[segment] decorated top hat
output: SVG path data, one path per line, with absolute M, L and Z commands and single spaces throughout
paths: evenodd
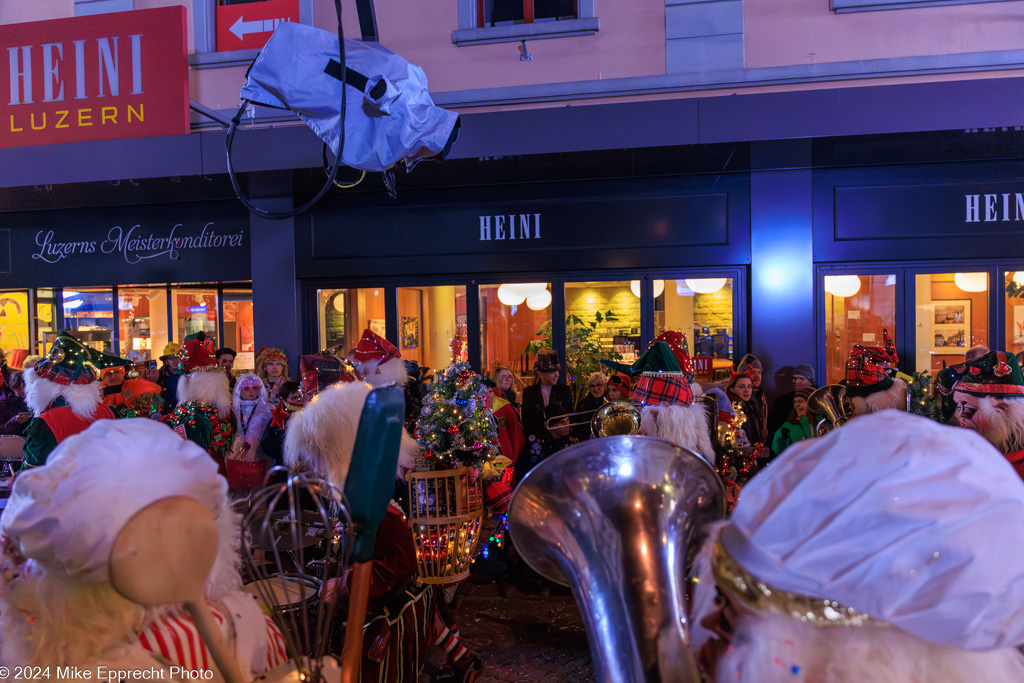
M 557 353 L 549 350 L 545 350 L 538 353 L 533 365 L 535 372 L 553 372 L 561 370 L 561 367 Z
M 182 361 L 187 372 L 210 371 L 221 370 L 213 354 L 214 350 L 214 343 L 203 331 L 185 337 L 183 346 L 178 354 Z
M 992 351 L 962 365 L 962 375 L 953 387 L 953 392 L 962 392 L 977 396 L 1016 397 L 1024 397 L 1024 378 L 1015 356 L 999 351 Z
M 320 354 L 303 355 L 300 359 L 300 371 L 301 381 L 300 388 L 304 401 L 309 401 L 320 392 L 327 387 L 340 382 L 347 382 L 360 381 L 361 379 L 351 362 L 323 350 Z

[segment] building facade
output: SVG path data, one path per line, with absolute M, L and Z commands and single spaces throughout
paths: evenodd
M 395 172 L 396 197 L 373 172 L 354 188 L 334 188 L 313 210 L 276 221 L 245 211 L 228 179 L 224 127 L 200 111 L 231 118 L 256 48 L 234 45 L 230 27 L 256 26 L 249 9 L 337 32 L 333 2 L 280 0 L 220 6 L 213 0 L 176 3 L 136 0 L 60 1 L 0 8 L 8 65 L 0 93 L 24 80 L 18 36 L 30 22 L 183 6 L 189 99 L 195 104 L 186 134 L 28 145 L 10 142 L 25 110 L 9 104 L 0 132 L 0 229 L 8 233 L 10 262 L 0 284 L 25 310 L 23 337 L 40 349 L 47 333 L 73 323 L 124 351 L 137 343 L 149 350 L 201 327 L 249 353 L 263 345 L 282 347 L 292 356 L 330 346 L 350 348 L 367 325 L 398 343 L 404 356 L 435 368 L 446 364 L 452 335 L 465 335 L 469 360 L 485 371 L 504 364 L 525 377 L 538 345 L 551 345 L 565 357 L 592 351 L 629 358 L 665 328 L 684 331 L 694 353 L 724 362 L 752 351 L 773 371 L 810 361 L 823 381 L 837 381 L 851 345 L 880 343 L 883 329 L 894 335 L 904 371 L 936 370 L 977 344 L 1024 350 L 1024 308 L 1015 279 L 1024 266 L 1020 229 L 1021 61 L 1014 26 L 1023 2 L 812 0 L 739 0 L 623 3 L 449 0 L 433 3 L 376 3 L 379 42 L 425 70 L 434 102 L 461 115 L 461 131 L 447 161 Z M 254 106 L 234 142 L 232 160 L 242 191 L 267 210 L 286 210 L 309 200 L 324 182 L 321 141 L 290 112 Z M 353 2 L 343 2 L 344 34 L 354 40 L 371 31 Z M 162 254 L 171 231 L 189 247 Z

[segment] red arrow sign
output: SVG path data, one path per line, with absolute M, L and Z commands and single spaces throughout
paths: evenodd
M 217 52 L 245 49 L 258 49 L 263 47 L 277 25 L 282 21 L 300 22 L 298 0 L 269 0 L 265 2 L 253 2 L 236 5 L 225 5 L 216 7 L 216 20 Z

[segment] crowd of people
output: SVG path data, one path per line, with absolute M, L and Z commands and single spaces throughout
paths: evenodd
M 696 381 L 684 336 L 666 331 L 629 365 L 607 360 L 578 387 L 568 386 L 558 354 L 548 349 L 536 354 L 532 382 L 517 391 L 519 380 L 507 366 L 496 367 L 484 382 L 498 450 L 511 464 L 511 487 L 560 450 L 592 438 L 589 416 L 606 405 L 624 402 L 637 413 L 641 432 L 687 447 L 715 465 L 735 450 L 754 463 L 728 521 L 713 527 L 695 568 L 692 646 L 710 680 L 967 681 L 977 671 L 987 680 L 1024 680 L 1024 576 L 1008 557 L 1024 523 L 1024 379 L 1017 356 L 980 347 L 970 350 L 964 363 L 943 369 L 934 379 L 934 419 L 907 414 L 909 386 L 887 332 L 880 347 L 855 347 L 848 358 L 836 415 L 811 404 L 816 382 L 810 364 L 790 368 L 791 389 L 768 402 L 763 387 L 765 367 L 750 353 L 739 359 L 723 382 Z M 31 640 L 39 627 L 53 628 L 64 637 L 92 621 L 52 625 L 41 615 L 92 603 L 43 604 L 18 582 L 39 580 L 36 565 L 85 591 L 69 563 L 92 532 L 87 524 L 57 528 L 68 547 L 58 552 L 40 535 L 53 505 L 67 513 L 84 485 L 97 497 L 107 490 L 75 473 L 78 459 L 105 439 L 146 479 L 144 458 L 155 448 L 196 478 L 185 483 L 158 467 L 152 496 L 202 489 L 209 508 L 229 521 L 222 499 L 208 494 L 213 468 L 234 488 L 258 487 L 269 464 L 309 468 L 341 486 L 346 478 L 361 407 L 373 386 L 403 385 L 407 417 L 396 478 L 414 464 L 416 427 L 432 385 L 431 370 L 403 360 L 396 347 L 368 329 L 350 354 L 335 351 L 301 357 L 297 382 L 283 350 L 262 349 L 253 372 L 233 372 L 234 350 L 218 348 L 202 332 L 165 348 L 158 363 L 100 353 L 64 331 L 44 357 L 30 357 L 16 370 L 0 358 L 0 433 L 24 437 L 24 464 L 14 489 L 16 503 L 0 519 L 0 555 L 6 568 L 0 594 L 0 625 Z M 416 587 L 416 553 L 398 494 L 377 533 L 371 608 L 380 611 L 396 642 L 418 633 L 416 647 L 397 648 L 366 666 L 379 674 L 389 657 L 420 669 L 422 645 L 437 644 L 447 655 L 434 680 L 477 681 L 484 661 L 465 646 L 436 593 Z M 474 576 L 488 580 L 510 569 L 528 590 L 543 583 L 507 549 L 478 564 Z M 247 671 L 256 676 L 281 659 L 280 634 L 260 619 L 259 647 L 245 656 Z M 46 637 L 0 650 L 0 663 L 12 663 L 11 656 L 67 656 Z M 320 598 L 334 607 L 348 598 L 351 576 L 325 581 Z M 137 634 L 164 627 L 118 602 Z M 218 586 L 215 596 L 228 606 L 239 587 L 234 577 Z M 209 456 L 204 465 L 171 444 L 183 441 Z M 112 634 L 101 629 L 85 640 L 76 657 Z M 231 561 L 221 572 L 237 569 L 237 548 L 222 538 Z M 416 605 L 399 620 L 386 618 L 398 605 Z M 43 491 L 67 479 L 58 497 Z M 997 529 L 1000 544 L 984 542 Z

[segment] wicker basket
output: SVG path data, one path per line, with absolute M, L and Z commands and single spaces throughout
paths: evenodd
M 479 481 L 470 481 L 469 472 L 465 467 L 449 470 L 408 473 L 410 512 L 409 522 L 416 547 L 419 577 L 424 584 L 447 584 L 459 582 L 467 577 L 479 536 L 483 505 Z

